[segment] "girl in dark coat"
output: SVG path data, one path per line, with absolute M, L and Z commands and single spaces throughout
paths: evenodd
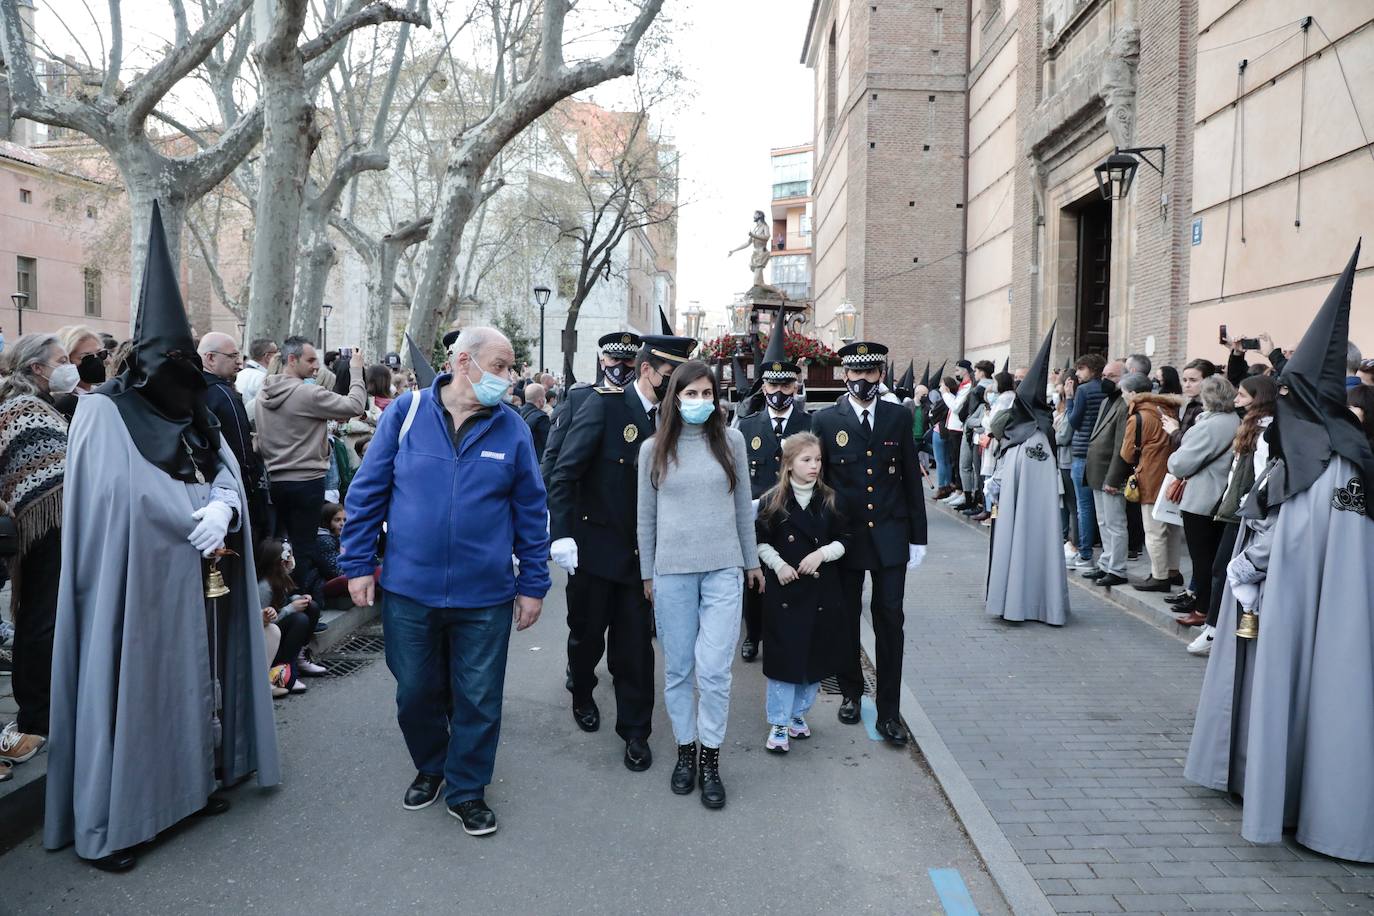
M 766 570 L 767 585 L 763 592 L 764 657 L 763 669 L 767 679 L 767 716 L 770 727 L 765 749 L 778 753 L 789 751 L 789 738 L 810 738 L 810 731 L 804 717 L 816 699 L 821 679 L 841 669 L 844 634 L 840 572 L 834 562 L 844 555 L 847 536 L 843 519 L 837 509 L 834 491 L 821 480 L 821 447 L 819 439 L 808 431 L 788 436 L 783 442 L 780 481 L 760 498 L 756 527 L 760 561 Z

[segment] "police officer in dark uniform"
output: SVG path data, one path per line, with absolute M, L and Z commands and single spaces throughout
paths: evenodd
M 756 500 L 778 481 L 782 440 L 792 434 L 811 429 L 811 419 L 797 398 L 799 366 L 786 358 L 781 332 L 771 336 L 761 370 L 761 389 L 757 411 L 740 417 L 737 426 L 744 436 L 748 455 L 752 496 Z M 762 632 L 762 595 L 754 590 L 745 588 L 743 602 L 745 636 L 741 646 L 741 656 L 747 663 L 758 658 L 758 647 Z
M 876 645 L 878 731 L 888 743 L 900 746 L 907 742 L 899 711 L 900 682 L 903 653 L 903 597 L 907 570 L 917 568 L 924 558 L 927 534 L 923 494 L 911 429 L 912 415 L 901 405 L 880 399 L 879 388 L 888 348 L 872 342 L 854 342 L 839 350 L 848 391 L 834 405 L 813 415 L 812 430 L 822 441 L 825 480 L 835 489 L 852 528 L 851 542 L 841 562 L 848 638 L 847 661 L 839 676 L 843 699 L 838 718 L 846 724 L 858 723 L 863 689 L 859 643 L 862 590 L 865 571 L 872 579 L 871 611 Z
M 578 408 L 567 431 L 548 484 L 552 560 L 571 574 L 567 588 L 570 628 L 568 647 L 574 719 L 585 732 L 597 731 L 601 716 L 592 695 L 597 682 L 595 670 L 605 649 L 618 706 L 616 732 L 626 743 L 624 762 L 634 772 L 648 769 L 653 759 L 648 745 L 654 697 L 654 657 L 651 641 L 652 610 L 644 595 L 637 548 L 637 456 L 642 443 L 655 433 L 658 405 L 673 370 L 687 360 L 697 341 L 683 337 L 645 336 L 635 362 L 638 377 L 624 389 L 610 385 L 595 387 Z
M 635 358 L 641 346 L 640 335 L 621 330 L 602 336 L 597 343 L 601 350 L 598 385 L 604 381 L 607 385 L 621 389 L 628 387 L 635 379 Z M 551 415 L 552 424 L 541 463 L 541 471 L 547 487 L 572 420 L 582 402 L 593 392 L 594 386 L 587 383 L 579 383 L 570 387 Z

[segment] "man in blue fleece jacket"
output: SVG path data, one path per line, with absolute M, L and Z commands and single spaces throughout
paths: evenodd
M 409 811 L 430 806 L 446 782 L 446 804 L 470 835 L 488 836 L 497 830 L 496 817 L 484 800 L 484 787 L 491 782 L 500 727 L 502 696 L 513 609 L 516 630 L 535 623 L 550 585 L 545 491 L 528 425 L 503 401 L 511 385 L 515 355 L 508 340 L 494 328 L 466 328 L 450 346 L 446 371 L 427 389 L 402 396 L 383 413 L 365 459 L 348 490 L 341 562 L 355 604 L 372 605 L 374 556 L 384 521 L 388 542 L 381 579 L 386 661 L 397 682 L 398 722 L 418 773 L 402 802 Z

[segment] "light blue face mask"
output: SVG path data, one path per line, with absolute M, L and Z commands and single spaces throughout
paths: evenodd
M 679 412 L 685 422 L 692 425 L 700 425 L 706 422 L 716 408 L 713 401 L 702 399 L 690 400 L 679 398 Z
M 494 407 L 504 399 L 511 386 L 511 382 L 484 370 L 480 379 L 473 386 L 477 399 L 483 406 Z
M 302 384 L 313 385 L 318 385 L 318 380 L 313 376 L 304 380 Z

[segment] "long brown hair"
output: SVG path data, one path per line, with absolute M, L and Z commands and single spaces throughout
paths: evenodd
M 286 572 L 283 561 L 284 550 L 282 541 L 274 538 L 265 538 L 258 547 L 254 557 L 259 579 L 268 583 L 271 589 L 272 606 L 280 610 L 287 596 L 291 594 L 296 587 L 290 575 Z
M 1275 416 L 1278 386 L 1274 379 L 1268 376 L 1250 376 L 1241 381 L 1240 387 L 1252 397 L 1252 403 L 1246 408 L 1235 437 L 1233 447 L 1236 455 L 1246 455 L 1254 452 L 1256 441 L 1263 431 L 1261 420 Z
M 710 450 L 725 472 L 729 486 L 729 491 L 733 493 L 738 481 L 732 452 L 727 441 L 725 421 L 720 406 L 718 383 L 707 365 L 700 360 L 689 360 L 677 367 L 670 377 L 665 395 L 659 405 L 660 423 L 654 438 L 655 446 L 651 467 L 651 480 L 656 488 L 667 473 L 669 465 L 677 463 L 677 446 L 684 422 L 678 409 L 678 395 L 683 388 L 703 378 L 709 378 L 711 382 L 712 398 L 715 408 L 704 424 L 704 430 Z
M 779 516 L 779 521 L 787 518 L 787 505 L 793 494 L 790 472 L 793 465 L 801 454 L 809 447 L 821 451 L 821 440 L 811 432 L 798 432 L 785 438 L 783 442 L 778 482 L 759 498 L 759 518 L 766 524 L 771 524 L 775 515 Z M 813 503 L 819 500 L 822 507 L 828 512 L 835 512 L 835 492 L 819 476 L 815 483 Z

